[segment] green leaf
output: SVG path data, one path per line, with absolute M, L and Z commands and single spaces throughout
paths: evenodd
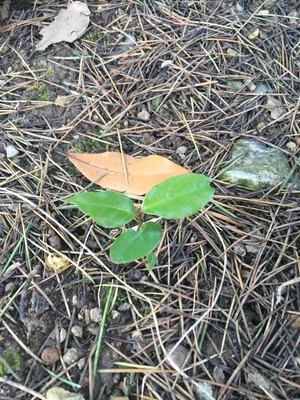
M 206 176 L 199 174 L 186 174 L 184 175 L 171 177 L 159 184 L 152 187 L 145 197 L 142 206 L 142 211 L 147 214 L 157 215 L 169 219 L 176 219 L 186 217 L 191 215 L 203 208 L 213 196 L 214 190 L 210 185 L 211 180 Z
M 157 260 L 156 255 L 153 253 L 149 253 L 146 258 L 147 263 L 147 267 L 150 273 L 152 271 L 156 264 Z
M 73 203 L 83 212 L 88 215 L 98 224 L 107 228 L 114 228 L 122 226 L 132 220 L 135 216 L 136 211 L 133 203 L 129 197 L 123 194 L 110 191 L 99 191 L 95 192 L 89 192 L 79 193 L 65 201 Z
M 110 250 L 110 257 L 112 261 L 117 264 L 128 263 L 143 257 L 147 255 L 156 248 L 160 241 L 162 236 L 162 229 L 160 225 L 156 223 L 152 222 L 146 222 L 138 232 L 132 229 L 128 229 L 117 238 L 113 244 Z

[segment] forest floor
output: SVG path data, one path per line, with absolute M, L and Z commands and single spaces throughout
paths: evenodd
M 60 9 L 67 7 L 68 1 L 37 1 L 12 2 L 10 14 L 0 26 L 0 399 L 44 399 L 49 388 L 58 386 L 83 395 L 84 399 L 193 399 L 300 399 L 300 259 L 300 220 L 299 191 L 291 180 L 286 186 L 254 191 L 221 180 L 217 175 L 227 164 L 231 147 L 239 138 L 253 138 L 285 152 L 299 182 L 299 103 L 300 81 L 299 0 L 233 1 L 211 0 L 119 0 L 87 2 L 91 12 L 88 31 L 73 43 L 56 43 L 41 51 L 34 51 L 41 28 L 51 22 Z M 157 264 L 150 275 L 143 260 L 123 265 L 113 265 L 108 256 L 115 231 L 100 228 L 75 208 L 64 206 L 64 201 L 90 184 L 67 159 L 66 151 L 94 153 L 121 150 L 132 156 L 162 155 L 194 172 L 204 174 L 213 179 L 214 199 L 203 211 L 182 220 L 160 220 L 165 234 L 157 252 Z M 284 111 L 277 119 L 271 115 L 266 99 L 270 93 L 280 102 Z M 61 272 L 49 268 L 49 257 L 68 258 L 70 267 Z M 252 90 L 260 85 L 267 88 L 267 93 Z M 184 360 L 174 361 L 174 355 L 181 356 Z

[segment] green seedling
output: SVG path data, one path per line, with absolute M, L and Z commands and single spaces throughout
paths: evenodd
M 162 237 L 162 229 L 160 224 L 156 222 L 143 222 L 143 214 L 155 215 L 167 219 L 179 219 L 190 216 L 203 208 L 211 199 L 214 193 L 214 189 L 210 185 L 210 179 L 204 175 L 198 174 L 187 174 L 169 178 L 161 183 L 154 186 L 148 191 L 139 210 L 136 210 L 132 201 L 127 195 L 111 191 L 83 192 L 69 198 L 66 202 L 73 203 L 83 212 L 88 215 L 99 225 L 106 228 L 115 228 L 120 227 L 135 219 L 138 223 L 137 229 L 127 229 L 117 238 L 111 247 L 110 252 L 110 257 L 111 261 L 117 264 L 129 263 L 138 259 L 145 257 L 150 271 L 154 268 L 156 261 L 155 255 L 151 253 L 158 245 Z

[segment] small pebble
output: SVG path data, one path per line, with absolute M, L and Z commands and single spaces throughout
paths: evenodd
M 247 279 L 250 277 L 250 271 L 246 270 L 242 270 L 241 273 L 242 278 Z
M 101 322 L 102 318 L 102 312 L 100 308 L 96 307 L 91 309 L 90 310 L 90 317 L 91 321 L 96 322 Z
M 141 350 L 144 344 L 144 338 L 141 332 L 138 331 L 134 331 L 131 336 L 132 340 L 132 347 L 134 351 L 137 351 Z
M 89 323 L 91 324 L 87 325 L 87 331 L 93 335 L 97 335 L 99 331 L 99 324 L 96 325 L 95 323 Z
M 127 302 L 125 302 L 118 307 L 118 311 L 123 312 L 121 311 L 126 311 L 131 309 L 131 305 Z
M 182 345 L 178 345 L 174 351 L 169 355 L 169 353 L 166 357 L 166 361 L 175 369 L 181 369 L 184 367 L 188 367 L 190 362 L 190 360 L 189 351 Z M 175 345 L 171 344 L 166 346 L 166 351 L 167 353 L 171 352 L 173 348 Z
M 176 153 L 181 159 L 184 159 L 186 157 L 187 147 L 185 146 L 179 146 L 181 147 L 177 148 Z
M 233 247 L 233 252 L 237 255 L 243 257 L 246 255 L 246 249 L 244 245 L 240 243 L 239 243 L 234 246 Z
M 292 332 L 298 330 L 300 330 L 300 316 L 296 317 L 296 319 L 293 315 L 292 320 L 292 321 L 289 326 L 289 330 Z
M 44 362 L 47 365 L 51 365 L 58 361 L 60 358 L 58 350 L 56 347 L 47 347 L 45 348 L 44 348 L 41 354 L 41 358 Z
M 6 148 L 6 154 L 7 158 L 12 158 L 16 156 L 20 153 L 18 149 L 15 147 L 11 145 L 7 145 Z
M 78 298 L 76 294 L 75 293 L 72 297 L 72 304 L 73 306 L 77 306 L 78 304 Z
M 116 310 L 112 310 L 112 314 L 111 312 L 112 316 L 112 319 L 115 320 L 119 318 L 121 314 L 121 313 Z
M 142 276 L 142 272 L 140 270 L 136 269 L 131 269 L 128 274 L 128 279 L 131 280 L 138 281 L 140 280 Z
M 213 370 L 213 377 L 214 381 L 219 383 L 224 384 L 226 379 L 222 368 L 218 366 L 215 366 Z
M 86 362 L 84 357 L 80 359 L 77 364 L 78 369 L 82 370 L 84 368 L 85 364 L 85 362 Z
M 71 329 L 72 334 L 76 337 L 81 338 L 82 338 L 83 334 L 83 330 L 82 326 L 76 325 L 74 325 Z
M 69 349 L 68 349 L 66 353 L 65 353 L 63 357 L 63 361 L 64 361 L 66 365 L 70 365 L 76 362 L 79 358 L 79 351 L 75 348 L 71 348 Z
M 5 293 L 11 292 L 13 290 L 14 286 L 15 286 L 13 282 L 10 282 L 6 284 L 5 287 Z
M 166 61 L 162 62 L 161 67 L 161 69 L 168 67 L 173 63 L 173 60 L 164 60 Z
M 147 122 L 150 120 L 150 113 L 145 109 L 142 110 L 142 111 L 137 114 L 137 118 L 142 121 Z
M 292 151 L 296 151 L 297 147 L 296 143 L 292 141 L 289 141 L 286 145 L 287 148 Z
M 211 385 L 207 383 L 197 383 L 195 388 L 194 390 L 195 394 L 195 398 L 198 400 L 212 400 L 216 398 L 213 395 L 213 389 Z
M 84 400 L 84 398 L 81 394 L 77 393 L 70 392 L 62 388 L 53 386 L 55 387 L 53 387 L 47 391 L 46 396 L 46 400 Z
M 236 3 L 235 7 L 238 12 L 243 13 L 244 11 L 244 9 L 240 3 L 238 3 L 240 2 Z
M 63 327 L 60 331 L 59 340 L 60 338 L 60 343 L 61 343 L 66 339 L 67 333 L 66 329 L 64 328 Z
M 55 234 L 51 235 L 48 239 L 48 241 L 51 247 L 56 248 L 54 249 L 59 250 L 63 247 L 62 246 L 61 240 L 59 236 Z

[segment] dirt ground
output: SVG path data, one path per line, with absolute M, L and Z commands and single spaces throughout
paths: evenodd
M 91 14 L 91 22 L 85 34 L 73 43 L 57 43 L 40 52 L 35 51 L 42 27 L 50 23 L 68 1 L 12 1 L 9 15 L 0 25 L 0 399 L 44 399 L 49 388 L 58 386 L 89 399 L 219 399 L 300 399 L 300 259 L 300 234 L 299 177 L 299 119 L 300 63 L 299 26 L 300 4 L 298 0 L 259 1 L 149 0 L 87 1 Z M 161 221 L 165 237 L 157 252 L 158 264 L 150 274 L 142 260 L 123 266 L 110 263 L 108 253 L 116 231 L 100 228 L 74 207 L 63 205 L 67 198 L 90 184 L 66 158 L 67 151 L 96 153 L 121 149 L 125 152 L 133 156 L 162 155 L 191 170 L 211 177 L 216 191 L 213 201 L 201 212 L 179 221 Z M 285 153 L 296 173 L 286 186 L 254 192 L 220 180 L 217 175 L 226 164 L 231 147 L 236 139 L 252 137 Z M 269 93 L 281 101 L 285 113 L 274 119 L 266 105 Z M 67 257 L 70 266 L 61 273 L 49 268 L 49 257 Z M 171 360 L 172 354 L 184 356 L 183 362 Z M 262 84 L 268 93 L 252 90 Z

